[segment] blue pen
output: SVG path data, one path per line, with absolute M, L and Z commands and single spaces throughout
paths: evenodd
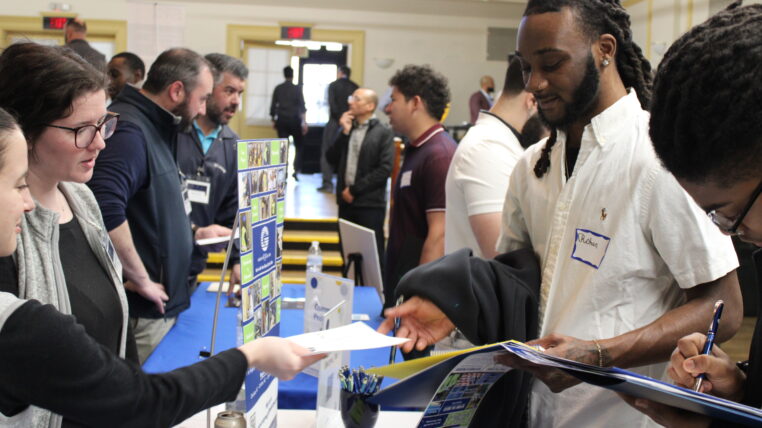
M 723 300 L 718 300 L 714 306 L 713 318 L 708 331 L 706 340 L 702 351 L 702 355 L 706 355 L 710 354 L 714 343 L 716 333 L 718 329 L 721 316 L 724 305 Z M 694 389 L 694 391 L 698 392 L 706 376 L 702 372 L 696 379 L 696 383 Z
M 397 346 L 392 346 L 390 351 L 389 362 L 390 365 L 395 363 L 396 358 Z M 394 317 L 394 326 L 392 332 L 392 337 L 395 337 L 397 332 L 400 327 L 401 319 L 398 317 Z M 404 296 L 399 296 L 396 302 L 396 306 L 401 305 L 404 301 Z

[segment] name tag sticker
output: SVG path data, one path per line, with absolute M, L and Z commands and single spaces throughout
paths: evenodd
M 406 171 L 402 173 L 400 180 L 400 187 L 402 188 L 407 187 L 411 185 L 412 173 L 412 171 Z
M 600 267 L 604 258 L 611 239 L 610 238 L 592 231 L 578 228 L 575 235 L 575 242 L 571 258 L 586 264 L 596 269 Z
M 193 179 L 189 179 L 186 181 L 188 193 L 188 199 L 192 202 L 202 204 L 208 204 L 210 195 L 210 181 L 205 181 Z

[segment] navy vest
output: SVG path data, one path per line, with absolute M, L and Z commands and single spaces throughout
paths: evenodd
M 145 137 L 148 174 L 148 184 L 136 192 L 128 202 L 126 214 L 135 247 L 151 279 L 164 285 L 169 298 L 165 310 L 165 316 L 172 317 L 190 306 L 190 294 L 188 280 L 193 244 L 193 238 L 189 219 L 185 212 L 179 172 L 175 162 L 172 149 L 176 132 L 168 132 L 171 125 L 163 122 L 169 120 L 169 114 L 136 91 L 125 90 L 108 109 L 120 114 L 120 121 L 130 122 L 140 127 Z M 132 292 L 127 291 L 131 317 L 158 318 L 163 317 L 153 303 Z

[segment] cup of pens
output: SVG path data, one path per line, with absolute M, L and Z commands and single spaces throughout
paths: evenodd
M 376 423 L 379 413 L 379 405 L 371 404 L 366 401 L 373 394 L 378 391 L 383 377 L 367 374 L 362 367 L 351 371 L 348 366 L 344 366 L 339 371 L 339 376 L 341 388 L 340 395 L 341 417 L 346 428 L 372 428 Z

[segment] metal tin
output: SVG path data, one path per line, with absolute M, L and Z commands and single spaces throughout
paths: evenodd
M 214 428 L 246 428 L 246 421 L 243 413 L 236 411 L 224 411 L 219 413 L 216 419 L 214 424 Z

